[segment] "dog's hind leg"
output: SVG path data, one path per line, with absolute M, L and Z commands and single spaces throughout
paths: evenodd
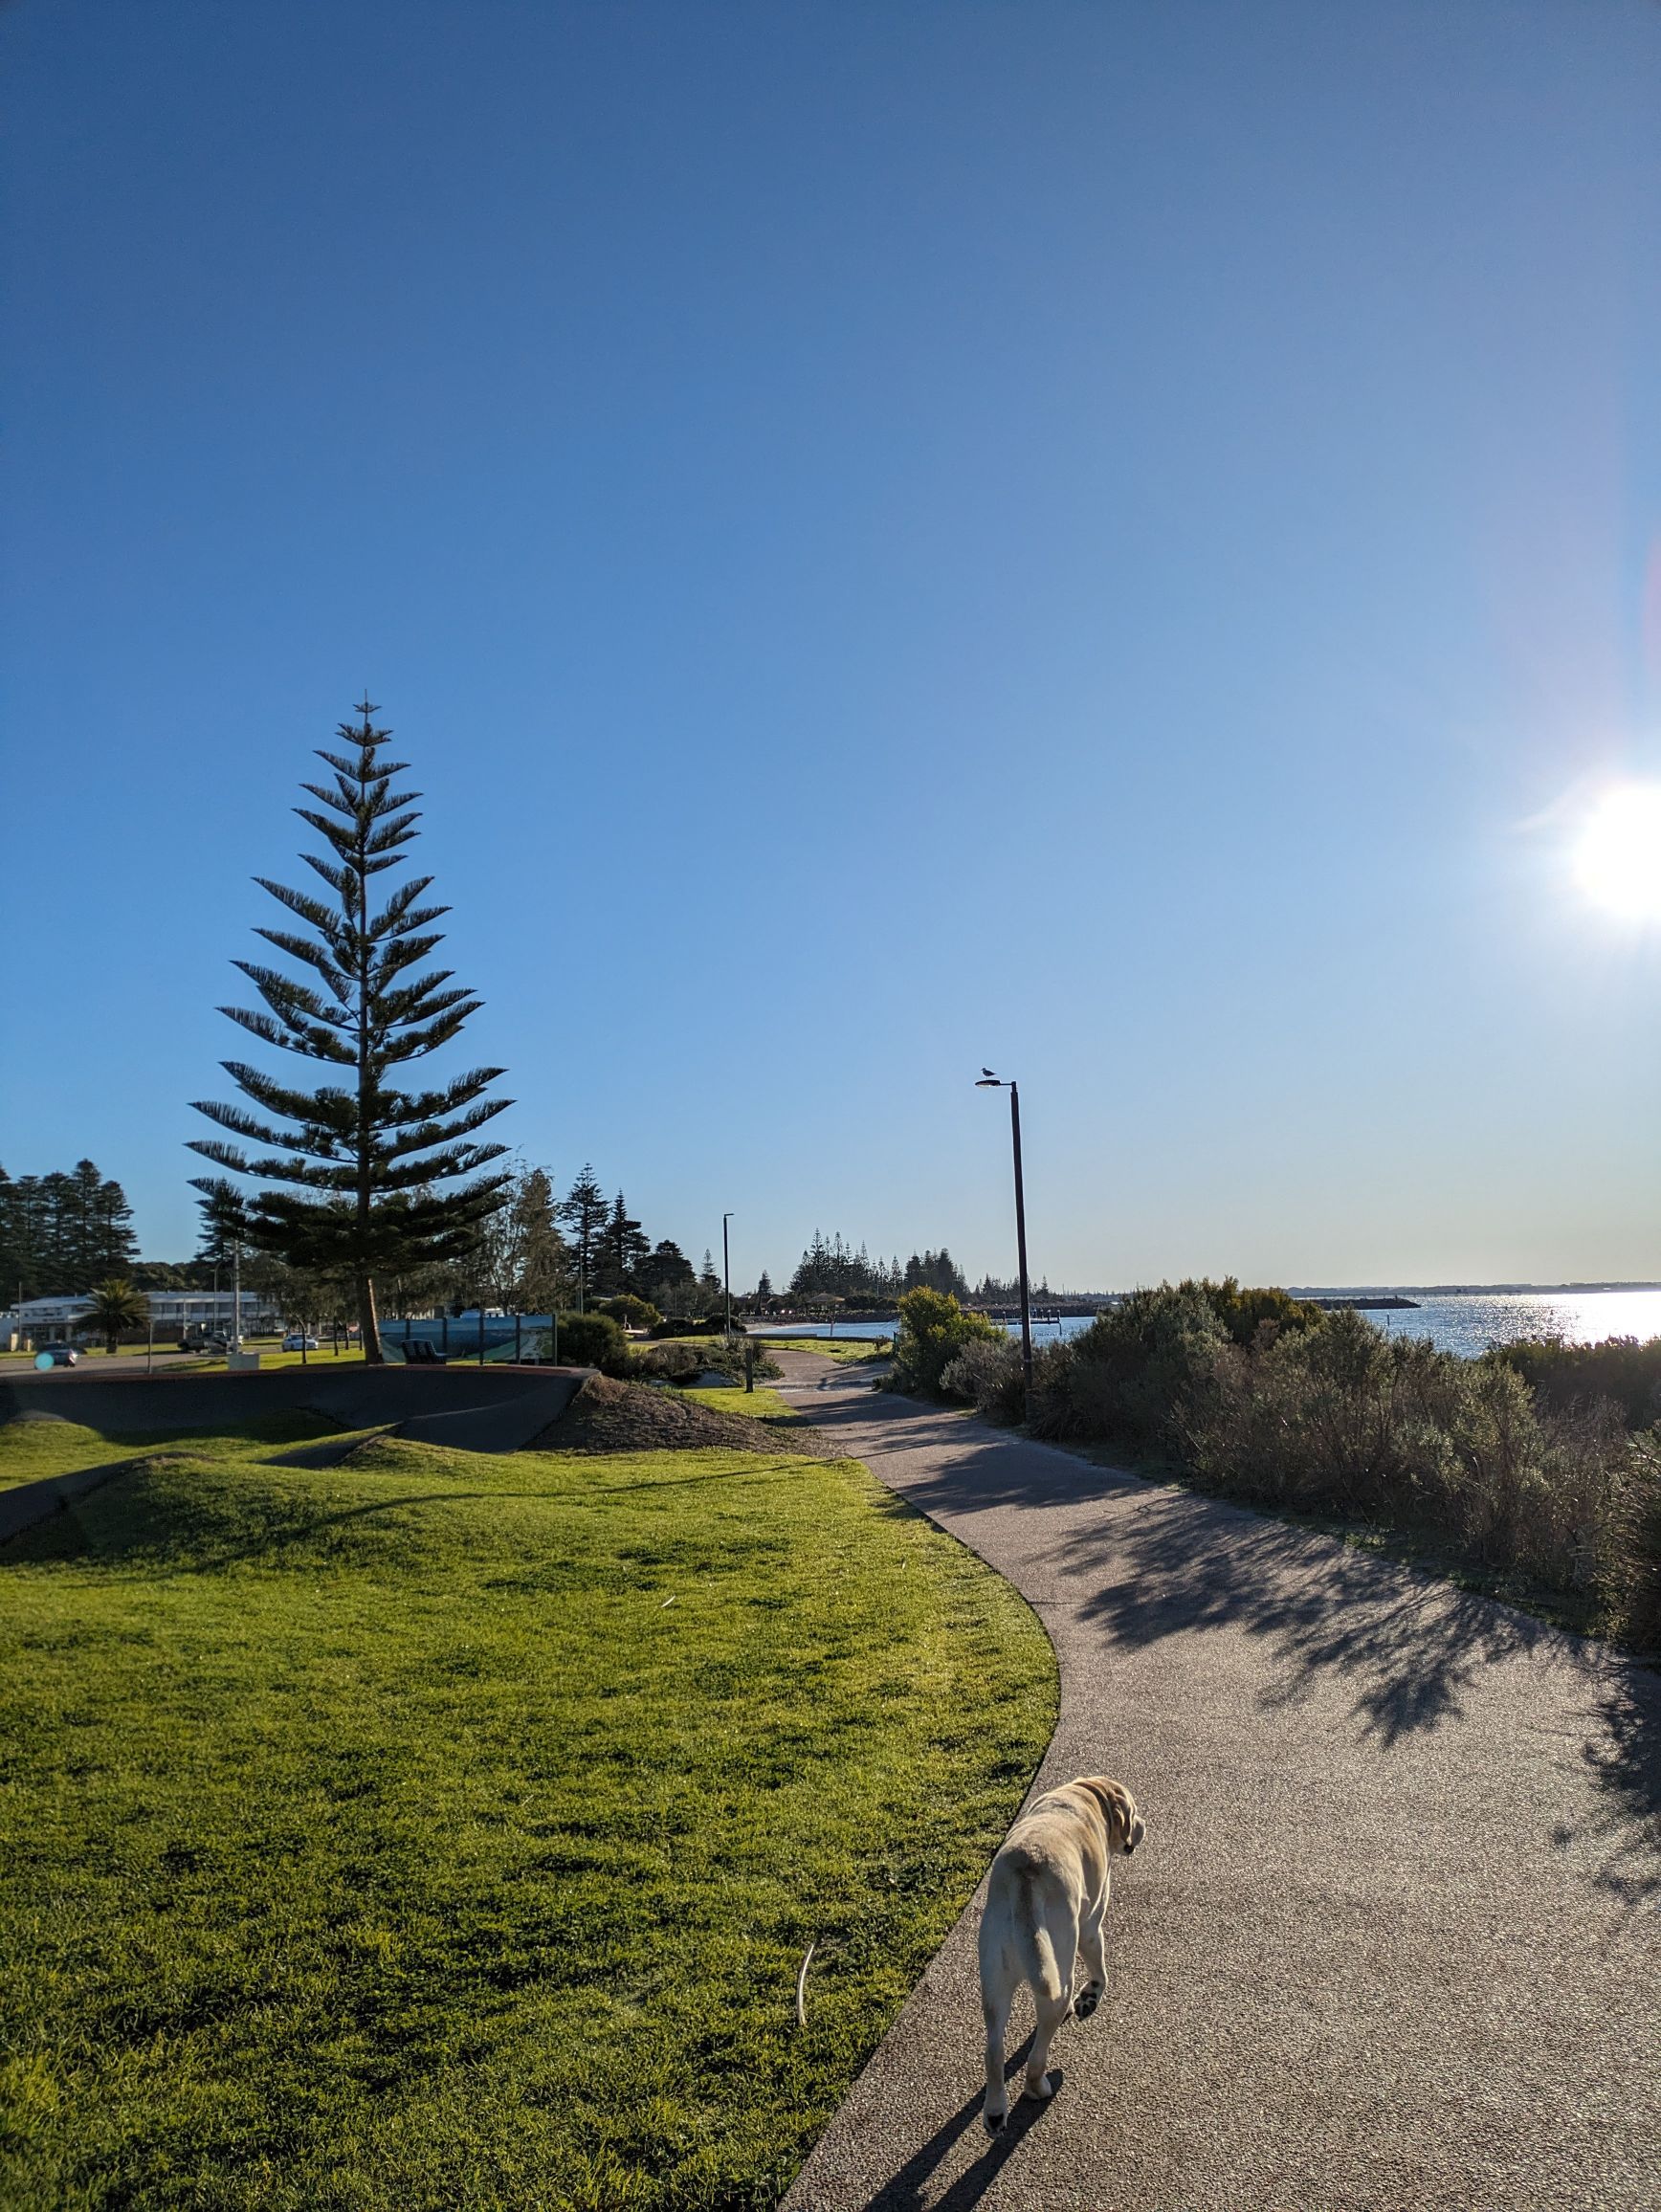
M 1041 1970 L 1031 1978 L 1037 2024 L 1027 2062 L 1024 2093 L 1036 2098 L 1048 2098 L 1053 2091 L 1047 2072 L 1050 2045 L 1056 2030 L 1069 2014 L 1078 1943 L 1078 1931 L 1071 1911 L 1057 1902 L 1052 1903 L 1037 1934 L 1036 1948 Z
M 986 2096 L 982 2115 L 987 2133 L 997 2133 L 1004 2125 L 1008 2114 L 1008 2096 L 1004 2068 L 1005 2043 L 1013 1992 L 1013 1978 L 1007 1971 L 1003 1959 L 982 1960 L 982 1998 L 985 2027 Z
M 1044 1992 L 1036 1995 L 1037 2025 L 1028 2058 L 1023 2093 L 1035 2098 L 1048 2099 L 1053 2092 L 1053 2086 L 1047 2070 L 1051 2041 L 1069 2012 L 1068 1995 L 1065 1989 L 1056 1997 Z
M 1074 2012 L 1081 2020 L 1090 2018 L 1097 2007 L 1105 1987 L 1104 1926 L 1107 1899 L 1105 1894 L 1096 1907 L 1086 1912 L 1080 1929 L 1080 1954 L 1087 1978 L 1074 2002 Z

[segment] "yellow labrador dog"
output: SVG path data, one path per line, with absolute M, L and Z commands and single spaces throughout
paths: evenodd
M 1146 1828 L 1127 1789 L 1105 1777 L 1079 1777 L 1041 1796 L 1019 1819 L 994 1859 L 979 1938 L 979 1963 L 986 2030 L 986 2128 L 994 2134 L 1004 2126 L 1008 2109 L 1004 2068 L 1005 2037 L 1015 1988 L 1024 1980 L 1033 1992 L 1038 2023 L 1026 2068 L 1025 2092 L 1040 2099 L 1053 2093 L 1047 2068 L 1051 2040 L 1071 2006 L 1081 2020 L 1095 2012 L 1104 1989 L 1103 1920 L 1110 1894 L 1110 1856 L 1129 1855 L 1143 1839 Z M 1075 1998 L 1073 1993 L 1077 1957 L 1082 1950 L 1086 1978 Z

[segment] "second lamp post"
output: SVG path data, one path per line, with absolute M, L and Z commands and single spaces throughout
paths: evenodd
M 1032 1382 L 1032 1353 L 1025 1218 L 1018 1086 L 1014 1080 L 1004 1081 L 985 1067 L 976 1088 L 1008 1088 L 1010 1094 L 1015 1205 L 1022 1336 L 1022 1355 L 1025 1393 L 1030 1405 Z

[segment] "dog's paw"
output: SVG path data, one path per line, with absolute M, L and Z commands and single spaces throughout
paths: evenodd
M 1024 2085 L 1024 2093 L 1028 2096 L 1040 2101 L 1048 2100 L 1053 2095 L 1056 2085 L 1055 2075 L 1047 2071 L 1043 2076 L 1036 2078 L 1027 2075 Z
M 1097 2008 L 1102 1993 L 1100 1984 L 1091 1984 L 1081 1991 L 1074 2002 L 1074 2009 L 1075 2017 L 1081 2021 L 1089 2019 Z
M 1002 2132 L 1006 2125 L 1008 2116 L 1007 2110 L 993 2113 L 983 2109 L 983 2125 L 987 2135 L 994 2136 Z

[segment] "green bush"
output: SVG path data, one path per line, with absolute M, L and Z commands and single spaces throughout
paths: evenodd
M 1005 1341 L 1003 1331 L 981 1315 L 965 1312 L 954 1295 L 920 1287 L 904 1294 L 898 1301 L 899 1328 L 896 1338 L 894 1362 L 886 1387 L 917 1395 L 935 1396 L 941 1394 L 943 1371 L 963 1347 L 974 1341 Z
M 1213 1490 L 1287 1509 L 1368 1521 L 1454 1545 L 1465 1558 L 1509 1582 L 1572 1596 L 1580 1615 L 1648 1646 L 1661 1639 L 1661 1443 L 1632 1445 L 1614 1399 L 1563 1391 L 1561 1404 L 1530 1389 L 1517 1360 L 1499 1355 L 1466 1360 L 1416 1338 L 1389 1338 L 1353 1309 L 1321 1314 L 1275 1294 L 1193 1281 L 1135 1293 L 1036 1363 L 1029 1422 L 1039 1434 L 1103 1440 L 1134 1456 L 1187 1470 Z M 953 1379 L 976 1382 L 976 1403 L 995 1402 L 1000 1377 L 989 1360 L 982 1375 L 971 1361 L 953 1368 Z
M 601 1302 L 596 1311 L 617 1322 L 620 1327 L 627 1329 L 650 1330 L 661 1322 L 663 1317 L 657 1308 L 647 1299 L 626 1293 Z
M 1193 1282 L 1135 1292 L 1100 1314 L 1086 1331 L 1057 1348 L 1035 1374 L 1029 1422 L 1041 1436 L 1102 1438 L 1142 1455 L 1179 1455 L 1185 1428 L 1200 1415 L 1212 1388 L 1218 1358 L 1231 1340 L 1204 1287 Z
M 1178 1290 L 1196 1293 L 1205 1298 L 1233 1341 L 1240 1346 L 1251 1346 L 1266 1324 L 1275 1333 L 1318 1327 L 1325 1317 L 1322 1308 L 1311 1301 L 1296 1299 L 1278 1288 L 1241 1288 L 1235 1277 L 1229 1276 L 1217 1283 L 1207 1278 L 1185 1280 Z
M 562 1364 L 593 1366 L 613 1377 L 627 1377 L 631 1370 L 630 1348 L 616 1321 L 602 1312 L 588 1311 L 581 1313 L 565 1311 L 558 1316 L 558 1358 Z

